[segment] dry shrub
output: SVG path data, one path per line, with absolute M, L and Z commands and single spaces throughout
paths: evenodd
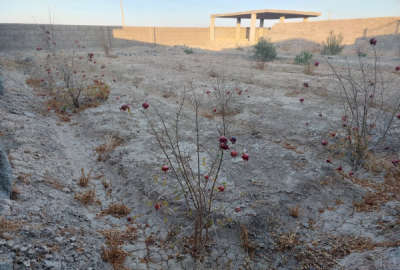
M 117 218 L 119 218 L 127 216 L 131 211 L 132 210 L 125 205 L 121 203 L 112 203 L 109 207 L 101 212 L 100 215 L 111 215 Z
M 46 93 L 47 96 L 49 96 L 45 103 L 48 111 L 52 110 L 60 115 L 65 115 L 68 110 L 72 112 L 79 112 L 84 110 L 88 108 L 93 108 L 98 106 L 104 102 L 108 99 L 110 93 L 110 89 L 108 85 L 98 80 L 94 80 L 93 84 L 89 85 L 84 88 L 79 90 L 83 95 L 82 99 L 79 93 L 79 106 L 73 105 L 70 93 L 64 89 L 58 89 L 55 91 Z
M 128 226 L 125 231 L 121 231 L 113 229 L 100 231 L 101 234 L 105 237 L 106 241 L 106 247 L 102 247 L 102 257 L 105 262 L 112 264 L 113 268 L 117 270 L 126 269 L 123 265 L 128 254 L 128 253 L 121 248 L 125 241 L 133 241 L 137 239 L 137 229 L 132 226 Z
M 376 211 L 380 209 L 380 207 L 390 201 L 400 201 L 400 168 L 394 167 L 386 171 L 384 178 L 384 183 L 370 183 L 369 181 L 352 178 L 352 182 L 356 183 L 370 189 L 370 191 L 363 198 L 360 202 L 354 202 L 353 205 L 356 211 L 361 212 L 365 212 Z
M 298 218 L 300 213 L 300 209 L 299 206 L 295 206 L 295 207 L 289 209 L 289 212 L 290 216 L 295 217 L 293 218 Z
M 19 189 L 15 186 L 13 186 L 11 191 L 10 198 L 12 200 L 18 200 L 19 196 L 21 193 Z
M 11 238 L 7 235 L 4 234 L 7 233 L 18 231 L 21 227 L 21 222 L 15 221 L 11 221 L 2 216 L 0 216 L 0 238 L 9 239 Z
M 30 179 L 32 175 L 33 174 L 29 174 L 21 173 L 17 178 L 19 181 L 26 185 L 29 185 L 30 183 Z
M 26 80 L 26 84 L 32 87 L 33 88 L 39 88 L 41 85 L 41 80 L 39 79 L 34 79 L 30 78 Z
M 89 171 L 87 175 L 85 175 L 85 172 L 83 167 L 81 170 L 81 176 L 79 180 L 79 185 L 82 187 L 87 187 L 90 179 L 92 170 Z
M 258 63 L 257 61 L 254 67 L 255 69 L 260 70 L 264 70 L 265 68 L 265 62 L 259 61 Z
M 117 147 L 121 145 L 124 141 L 123 139 L 117 136 L 109 135 L 108 134 L 105 138 L 106 142 L 103 144 L 97 147 L 96 148 L 95 150 L 98 155 L 99 155 L 97 159 L 99 161 L 104 161 L 108 159 L 110 153 Z
M 256 250 L 256 246 L 252 243 L 250 242 L 247 228 L 243 225 L 241 225 L 240 228 L 241 231 L 240 232 L 241 245 L 244 250 L 249 254 L 250 258 L 254 258 L 254 254 Z
M 84 205 L 94 204 L 96 201 L 96 194 L 95 189 L 92 189 L 87 191 L 75 194 L 75 199 L 76 199 L 82 203 Z
M 277 244 L 277 248 L 279 251 L 283 251 L 290 250 L 294 248 L 298 245 L 299 245 L 299 241 L 297 233 L 291 232 L 292 233 L 282 234 L 278 239 Z
M 128 255 L 128 253 L 122 249 L 119 245 L 113 244 L 111 245 L 106 246 L 108 247 L 102 247 L 102 259 L 106 262 L 110 263 L 113 267 L 113 269 L 118 270 L 128 269 L 127 268 L 123 266 L 125 260 Z

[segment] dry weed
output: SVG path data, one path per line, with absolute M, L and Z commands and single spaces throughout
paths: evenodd
M 11 239 L 8 233 L 17 231 L 21 228 L 22 224 L 21 222 L 17 221 L 11 221 L 2 216 L 0 216 L 0 238 L 7 239 Z
M 87 205 L 92 204 L 96 202 L 96 194 L 95 189 L 92 189 L 87 191 L 75 194 L 75 199 L 76 199 L 82 203 L 83 205 Z
M 298 218 L 300 213 L 300 209 L 299 206 L 295 206 L 295 207 L 289 209 L 289 215 L 295 218 Z
M 256 246 L 250 242 L 247 228 L 243 225 L 241 225 L 240 228 L 241 231 L 240 232 L 241 245 L 244 250 L 249 254 L 250 258 L 254 258 L 254 255 L 256 250 Z
M 131 211 L 127 206 L 121 203 L 112 203 L 108 208 L 102 211 L 101 211 L 100 215 L 111 215 L 118 218 L 124 217 L 128 215 Z
M 85 175 L 85 173 L 84 168 L 81 168 L 81 176 L 79 180 L 79 185 L 82 187 L 87 187 L 90 180 L 92 169 L 89 171 L 87 175 Z
M 103 144 L 97 147 L 95 150 L 98 155 L 97 161 L 104 161 L 108 159 L 110 153 L 117 147 L 121 145 L 124 141 L 123 139 L 117 136 L 107 135 L 105 138 L 106 142 Z

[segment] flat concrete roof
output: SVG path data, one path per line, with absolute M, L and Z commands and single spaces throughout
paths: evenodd
M 291 18 L 300 18 L 317 17 L 321 15 L 321 13 L 317 12 L 309 12 L 289 10 L 278 10 L 267 9 L 263 10 L 255 10 L 239 12 L 219 14 L 212 14 L 211 17 L 218 18 L 246 18 L 250 19 L 251 18 L 251 14 L 256 14 L 257 19 L 279 19 L 280 17 Z

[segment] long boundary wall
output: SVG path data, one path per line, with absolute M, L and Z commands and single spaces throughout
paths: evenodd
M 124 47 L 141 43 L 161 44 L 170 46 L 177 45 L 183 45 L 208 49 L 220 49 L 253 45 L 248 42 L 249 28 L 244 27 L 240 28 L 240 39 L 236 41 L 236 27 L 215 27 L 215 41 L 211 42 L 209 28 L 189 27 L 134 27 L 102 26 L 47 25 L 19 24 L 0 24 L 0 50 L 25 49 L 33 49 L 37 47 L 44 47 L 46 43 L 44 29 L 50 29 L 53 34 L 58 48 L 70 48 L 75 40 L 79 40 L 82 45 L 88 47 L 101 47 L 107 42 L 113 47 Z M 300 22 L 280 22 L 269 28 L 257 28 L 256 38 L 264 36 L 288 51 L 304 49 L 309 45 L 312 50 L 318 51 L 321 43 L 325 40 L 331 31 L 342 34 L 344 43 L 350 47 L 356 45 L 359 41 L 372 36 L 378 37 L 383 41 L 379 44 L 386 50 L 396 53 L 400 53 L 400 17 L 383 17 L 379 18 L 352 19 Z

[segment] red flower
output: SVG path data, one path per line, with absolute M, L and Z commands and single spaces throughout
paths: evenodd
M 398 71 L 400 71 L 400 66 L 396 66 L 395 70 Z
M 235 144 L 237 140 L 236 137 L 232 137 L 228 140 L 230 140 L 232 144 Z
M 221 143 L 227 143 L 228 139 L 224 136 L 220 136 L 219 141 Z
M 249 159 L 249 155 L 245 153 L 242 154 L 242 159 L 246 161 L 250 160 Z
M 169 168 L 167 165 L 165 165 L 163 166 L 162 167 L 162 171 L 166 172 L 170 169 Z
M 216 113 L 218 111 L 215 109 L 213 109 L 213 112 Z
M 337 135 L 335 134 L 337 133 L 334 132 L 330 133 L 331 138 L 332 137 L 335 137 Z
M 342 171 L 342 169 L 343 171 L 342 166 L 340 166 L 336 169 L 339 171 Z
M 206 93 L 208 95 L 212 92 L 209 90 L 207 90 Z
M 372 46 L 374 46 L 378 43 L 377 42 L 376 38 L 371 38 L 369 41 Z
M 130 222 L 132 221 L 132 218 L 131 217 L 127 217 L 127 221 Z
M 121 106 L 120 109 L 122 111 L 130 111 L 130 106 L 127 104 L 125 104 Z
M 307 88 L 309 87 L 309 84 L 306 82 L 304 82 L 303 85 L 306 89 Z
M 236 214 L 237 213 L 241 211 L 241 208 L 240 207 L 236 207 L 235 210 Z
M 400 119 L 400 112 L 397 116 L 398 119 Z
M 238 152 L 236 151 L 231 151 L 231 156 L 233 157 L 237 157 L 238 156 Z
M 300 98 L 299 100 L 302 104 L 304 102 L 304 98 Z
M 210 176 L 206 175 L 204 176 L 205 180 L 208 180 L 210 178 L 208 177 Z
M 43 49 L 39 47 L 35 49 L 38 51 L 41 51 Z
M 331 163 L 331 160 L 329 159 L 326 160 L 327 163 Z
M 149 105 L 147 102 L 144 102 L 142 105 L 143 108 L 146 109 L 150 106 Z
M 225 187 L 223 186 L 219 186 L 218 188 L 219 192 L 223 192 L 225 189 Z
M 320 63 L 317 61 L 316 60 L 314 64 L 317 68 L 318 67 Z
M 350 178 L 351 177 L 355 174 L 351 171 L 349 173 Z
M 225 143 L 220 143 L 220 148 L 224 150 L 229 150 L 229 146 Z
M 156 203 L 154 207 L 157 211 L 158 210 L 161 208 L 161 204 L 160 203 Z
M 322 139 L 321 144 L 324 146 L 328 145 L 328 141 L 324 140 L 323 141 Z

